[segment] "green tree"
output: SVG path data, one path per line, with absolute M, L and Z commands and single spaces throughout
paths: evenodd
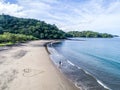
M 80 31 L 82 32 L 76 31 L 71 31 L 67 33 L 70 37 L 70 35 L 73 37 L 83 37 L 96 38 L 112 38 L 113 36 L 113 35 L 105 33 L 101 33 L 90 31 Z
M 19 18 L 7 15 L 0 15 L 0 26 L 2 29 L 2 30 L 0 29 L 0 33 L 7 32 L 13 33 L 16 34 L 20 34 L 31 35 L 40 39 L 56 39 L 56 38 L 60 39 L 62 34 L 63 37 L 61 38 L 66 38 L 66 34 L 65 36 L 66 33 L 58 29 L 56 25 L 54 25 L 48 24 L 43 21 L 41 21 L 34 19 L 29 19 Z

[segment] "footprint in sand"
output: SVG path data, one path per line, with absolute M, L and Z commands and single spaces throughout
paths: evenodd
M 29 69 L 23 69 L 23 76 L 26 77 L 33 77 L 42 73 L 44 73 L 44 71 L 42 70 L 33 69 L 27 68 Z

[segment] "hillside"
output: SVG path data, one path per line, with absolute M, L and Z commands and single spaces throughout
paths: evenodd
M 37 38 L 42 39 L 61 39 L 66 38 L 66 33 L 61 30 L 58 29 L 57 26 L 45 23 L 44 21 L 40 21 L 35 19 L 29 19 L 19 18 L 7 15 L 0 15 L 0 34 L 4 34 L 2 33 L 7 32 L 16 34 L 20 34 L 31 35 Z
M 66 33 L 63 31 L 59 29 L 58 28 L 57 26 L 45 23 L 46 22 L 34 19 L 31 19 L 19 18 L 7 15 L 0 15 L 0 34 L 4 34 L 2 33 L 7 32 L 17 34 L 31 35 L 39 39 L 63 39 L 69 37 L 83 37 L 98 38 L 111 38 L 115 36 L 110 34 L 105 33 L 101 33 L 90 31 L 71 31 L 67 33 Z
M 110 34 L 105 33 L 101 33 L 90 31 L 80 31 L 82 32 L 78 31 L 71 31 L 67 33 L 74 37 L 82 37 L 95 38 L 111 38 L 115 36 Z

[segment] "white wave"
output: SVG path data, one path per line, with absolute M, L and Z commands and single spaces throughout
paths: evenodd
M 81 69 L 81 67 L 77 66 L 78 69 Z
M 99 80 L 97 78 L 97 82 L 105 88 L 109 90 L 113 90 L 111 89 L 104 84 Z
M 95 78 L 100 85 L 109 90 L 113 90 L 111 89 L 104 84 L 99 80 L 94 77 L 93 75 L 88 72 L 84 70 L 85 73 L 89 75 L 90 75 Z
M 74 64 L 68 60 L 66 61 L 73 66 L 75 66 L 75 64 Z
M 85 70 L 84 71 L 85 73 L 93 77 L 90 73 Z
M 83 90 L 82 87 L 78 86 L 77 82 L 75 82 L 74 85 L 81 90 Z

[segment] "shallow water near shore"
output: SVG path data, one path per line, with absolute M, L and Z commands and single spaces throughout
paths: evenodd
M 120 47 L 119 49 L 120 43 L 120 38 L 102 39 L 96 39 L 94 38 L 90 39 L 80 38 L 76 38 L 80 40 L 76 41 L 72 40 L 66 40 L 59 43 L 54 44 L 50 44 L 49 43 L 48 48 L 51 54 L 51 58 L 53 61 L 68 78 L 74 82 L 76 86 L 84 88 L 82 89 L 84 90 L 104 90 L 108 89 L 115 90 L 119 90 L 120 88 L 120 57 L 119 52 L 120 54 Z M 59 61 L 62 61 L 62 65 L 59 66 Z M 78 41 L 81 40 L 83 41 Z

